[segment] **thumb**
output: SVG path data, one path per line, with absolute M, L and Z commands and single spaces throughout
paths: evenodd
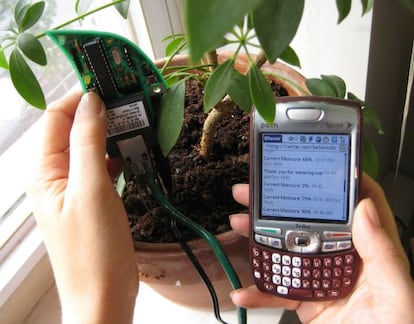
M 107 120 L 105 105 L 96 93 L 90 92 L 83 95 L 76 112 L 70 136 L 70 160 L 69 181 L 85 184 L 93 184 L 94 180 L 88 181 L 84 181 L 86 178 L 99 180 L 107 171 L 105 159 L 106 147 L 106 142 Z
M 368 285 L 379 294 L 393 294 L 385 288 L 384 283 L 389 283 L 392 279 L 394 290 L 397 294 L 406 284 L 409 277 L 406 258 L 402 251 L 399 241 L 393 241 L 382 226 L 378 213 L 371 199 L 364 199 L 359 204 L 355 211 L 353 230 L 353 238 L 355 246 L 362 260 L 364 272 Z

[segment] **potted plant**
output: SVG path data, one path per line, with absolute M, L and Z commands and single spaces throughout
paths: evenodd
M 171 58 L 175 57 L 183 48 L 189 48 L 190 58 L 185 64 L 170 70 L 172 59 L 167 58 L 161 68 L 167 75 L 167 80 L 179 80 L 178 76 L 185 77 L 194 76 L 205 86 L 203 104 L 205 111 L 208 115 L 200 145 L 200 157 L 192 157 L 196 161 L 204 160 L 214 157 L 214 142 L 217 124 L 221 122 L 225 116 L 231 116 L 235 103 L 246 111 L 244 117 L 253 103 L 268 122 L 273 121 L 275 99 L 269 83 L 260 67 L 266 65 L 270 74 L 281 74 L 280 70 L 271 65 L 279 58 L 298 66 L 298 58 L 289 45 L 301 20 L 304 4 L 303 0 L 288 1 L 210 1 L 201 8 L 198 2 L 187 0 L 186 5 L 186 15 L 187 35 L 173 35 L 167 48 Z M 28 31 L 41 17 L 45 3 L 41 1 L 33 3 L 23 0 L 19 0 L 15 8 L 15 27 L 7 31 L 2 41 L 0 52 L 0 66 L 9 70 L 14 84 L 22 96 L 33 105 L 41 108 L 45 108 L 45 101 L 40 87 L 26 61 L 26 57 L 41 65 L 46 64 L 46 57 L 43 49 L 37 39 L 43 35 L 34 36 Z M 155 282 L 155 287 L 160 291 L 163 280 L 177 289 L 164 295 L 178 295 L 177 291 L 183 291 L 182 296 L 186 297 L 187 293 L 181 288 L 187 279 L 180 279 L 168 276 L 182 268 L 189 272 L 188 265 L 177 265 L 178 258 L 186 260 L 177 243 L 169 243 L 157 244 L 137 244 L 137 252 L 143 279 Z M 277 80 L 284 84 L 288 93 L 302 94 L 311 92 L 315 94 L 342 97 L 346 96 L 346 86 L 340 78 L 333 76 L 323 76 L 319 79 L 311 79 L 306 81 L 307 89 L 303 80 L 293 81 L 288 74 Z M 217 236 L 228 253 L 232 250 L 238 253 L 233 260 L 236 270 L 249 269 L 248 254 L 247 241 L 239 237 L 230 230 Z M 160 124 L 158 138 L 164 154 L 168 154 L 173 147 L 181 131 L 182 114 L 168 114 L 168 109 L 161 108 L 160 123 L 177 125 L 174 132 L 162 132 L 168 128 Z M 166 95 L 171 110 L 171 102 L 178 104 L 172 108 L 180 111 L 183 100 L 174 98 L 177 94 L 182 99 L 184 83 L 183 78 L 178 82 L 172 85 Z M 216 48 L 222 44 L 228 32 L 234 37 L 225 39 L 224 43 L 232 42 L 238 44 L 234 53 L 226 56 L 218 56 Z M 203 265 L 212 264 L 213 257 L 205 244 L 198 248 L 200 241 L 189 242 L 193 250 L 199 249 L 199 255 L 208 255 Z M 374 111 L 364 108 L 365 121 L 380 129 L 380 125 Z M 343 20 L 349 11 L 351 1 L 338 1 L 339 21 Z M 114 5 L 125 16 L 129 1 L 116 1 L 105 6 Z M 193 273 L 192 278 L 188 280 L 192 292 L 195 285 L 203 286 Z M 262 48 L 257 56 L 250 53 L 249 44 Z M 76 1 L 78 8 L 88 8 L 92 1 Z M 213 265 L 208 273 L 211 278 L 221 277 L 215 273 L 218 265 Z M 364 13 L 370 10 L 371 1 L 362 1 Z M 152 260 L 159 254 L 162 261 L 161 265 L 154 265 Z M 368 142 L 364 161 L 369 161 L 368 153 L 373 151 Z M 230 285 L 222 289 L 223 296 L 228 296 Z M 208 298 L 195 306 L 202 307 L 209 303 Z M 288 83 L 296 83 L 296 90 L 289 89 Z M 77 20 L 96 11 L 93 10 L 79 16 Z M 250 274 L 248 270 L 242 279 L 249 280 Z M 253 35 L 257 36 L 259 43 L 253 44 Z M 243 50 L 247 52 L 243 59 L 239 54 Z M 245 67 L 241 68 L 238 63 L 245 60 Z M 9 58 L 6 55 L 7 49 L 11 49 Z M 241 242 L 241 247 L 237 247 L 234 242 Z M 375 161 L 367 164 L 375 166 Z M 218 278 L 222 283 L 226 279 Z M 348 97 L 355 99 L 351 93 Z M 66 23 L 58 27 L 66 27 Z M 267 60 L 272 64 L 264 64 Z M 239 266 L 235 260 L 241 261 Z M 243 180 L 237 176 L 237 181 Z M 189 299 L 195 299 L 193 294 Z M 187 145 L 198 146 L 192 143 Z M 248 164 L 245 158 L 244 165 Z M 207 58 L 203 59 L 206 52 Z

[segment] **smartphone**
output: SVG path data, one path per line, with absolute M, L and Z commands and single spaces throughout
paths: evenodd
M 352 101 L 319 97 L 287 97 L 278 99 L 276 106 L 276 117 L 273 124 L 268 124 L 253 107 L 251 122 L 250 159 L 250 222 L 251 260 L 254 279 L 259 290 L 282 297 L 299 300 L 323 300 L 343 298 L 352 290 L 358 275 L 360 260 L 352 241 L 352 225 L 354 209 L 358 201 L 358 191 L 360 176 L 361 113 L 358 104 Z

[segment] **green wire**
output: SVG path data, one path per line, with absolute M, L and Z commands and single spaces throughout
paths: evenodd
M 176 209 L 166 198 L 150 173 L 146 172 L 144 176 L 146 184 L 148 185 L 154 195 L 155 198 L 161 206 L 165 208 L 167 212 L 177 220 L 195 232 L 209 244 L 220 263 L 228 278 L 234 290 L 242 287 L 240 280 L 232 265 L 218 240 L 209 232 L 204 228 L 190 219 Z M 238 324 L 247 324 L 247 316 L 245 308 L 237 307 Z

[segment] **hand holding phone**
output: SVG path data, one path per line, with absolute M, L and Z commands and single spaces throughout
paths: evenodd
M 258 288 L 263 291 L 288 298 L 303 300 L 321 300 L 343 298 L 350 292 L 357 278 L 359 267 L 359 258 L 353 246 L 351 233 L 353 212 L 357 202 L 360 173 L 359 163 L 361 115 L 359 106 L 354 102 L 343 100 L 313 97 L 291 97 L 277 99 L 275 124 L 268 125 L 255 109 L 252 113 L 251 128 L 251 169 L 250 173 L 251 195 L 250 211 L 251 223 L 251 255 L 254 279 Z

